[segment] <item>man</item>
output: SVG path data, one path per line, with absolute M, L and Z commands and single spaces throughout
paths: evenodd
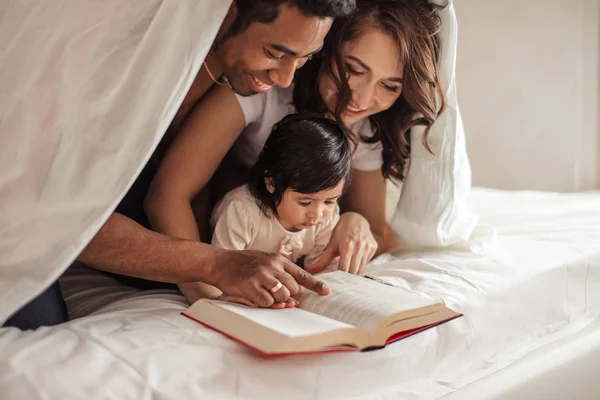
M 250 251 L 226 251 L 203 243 L 172 238 L 150 231 L 126 216 L 116 212 L 109 219 L 80 255 L 77 260 L 103 271 L 157 281 L 176 283 L 202 281 L 217 287 L 230 296 L 244 298 L 261 307 L 281 306 L 300 289 L 298 284 L 325 295 L 330 289 L 304 271 L 281 257 Z M 171 125 L 170 132 L 176 132 L 185 119 L 189 117 L 199 99 L 215 84 L 229 84 L 238 94 L 249 95 L 268 90 L 275 85 L 286 87 L 291 83 L 295 70 L 303 65 L 308 58 L 319 50 L 334 17 L 347 15 L 354 9 L 355 0 L 235 0 L 222 24 L 211 50 Z M 31 330 L 43 325 L 53 325 L 66 321 L 66 313 L 59 286 L 55 284 L 10 318 L 5 325 Z M 127 205 L 127 198 L 118 210 L 141 209 L 140 195 L 144 196 L 147 176 L 142 176 L 134 186 L 128 198 L 133 200 Z M 153 158 L 157 161 L 170 141 L 168 134 Z M 144 172 L 151 177 L 151 167 Z M 135 212 L 126 212 L 135 217 Z

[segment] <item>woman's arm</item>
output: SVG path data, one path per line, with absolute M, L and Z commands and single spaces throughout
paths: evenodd
M 214 87 L 203 99 L 201 103 L 192 113 L 170 148 L 155 177 L 145 201 L 145 209 L 152 227 L 155 231 L 179 238 L 197 240 L 201 240 L 192 209 L 191 203 L 209 181 L 220 163 L 245 126 L 244 114 L 233 92 L 225 87 Z
M 308 265 L 306 270 L 312 273 L 320 272 L 326 268 L 336 256 L 340 256 L 338 269 L 355 274 L 360 273 L 364 267 L 375 255 L 380 254 L 387 249 L 385 241 L 385 182 L 380 170 L 370 171 L 354 170 L 352 180 L 347 192 L 344 196 L 342 203 L 342 214 L 339 222 L 334 230 L 329 243 L 322 256 L 312 265 Z
M 352 181 L 343 200 L 343 212 L 354 212 L 360 214 L 368 221 L 371 232 L 378 244 L 375 256 L 380 254 L 388 250 L 386 243 L 386 230 L 385 211 L 386 201 L 385 197 L 386 191 L 385 180 L 382 175 L 381 170 L 369 171 L 365 171 L 353 170 Z
M 340 219 L 339 210 L 337 210 L 335 214 L 330 218 L 330 220 L 323 224 L 318 231 L 315 238 L 315 246 L 309 254 L 305 256 L 304 262 L 306 266 L 311 266 L 321 258 L 325 252 L 330 242 L 330 240 L 334 230 Z

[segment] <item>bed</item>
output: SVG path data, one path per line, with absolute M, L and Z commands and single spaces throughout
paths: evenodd
M 28 332 L 0 329 L 0 391 L 5 399 L 128 399 L 269 398 L 310 399 L 355 398 L 459 399 L 560 398 L 568 389 L 571 398 L 598 398 L 600 386 L 597 382 L 600 328 L 600 192 L 565 194 L 534 192 L 508 192 L 479 188 L 472 191 L 468 202 L 481 218 L 478 232 L 468 244 L 450 249 L 384 255 L 369 265 L 369 271 L 416 291 L 442 298 L 465 316 L 377 351 L 355 354 L 310 355 L 266 358 L 178 314 L 188 306 L 176 291 L 158 290 L 143 292 L 123 286 L 107 275 L 79 266 L 73 267 L 61 282 L 71 316 L 76 318 L 65 325 Z
M 561 194 L 470 189 L 470 172 L 455 88 L 456 20 L 451 2 L 439 1 L 444 41 L 441 72 L 449 107 L 431 130 L 429 143 L 437 156 L 430 155 L 420 145 L 421 136 L 415 131 L 410 169 L 401 194 L 389 195 L 389 219 L 406 248 L 422 248 L 380 256 L 369 265 L 369 271 L 418 292 L 441 298 L 465 316 L 374 352 L 266 358 L 179 315 L 188 305 L 175 290 L 140 291 L 122 285 L 109 276 L 77 264 L 62 277 L 61 284 L 72 320 L 64 325 L 25 333 L 11 328 L 0 328 L 0 398 L 5 399 L 125 399 L 272 398 L 307 399 L 356 398 L 417 399 L 596 398 L 600 393 L 597 381 L 600 327 L 600 193 Z M 144 165 L 183 100 L 228 9 L 228 0 L 164 0 L 83 2 L 79 0 L 57 0 L 53 2 L 0 1 L 0 49 L 6 62 L 0 72 L 1 136 L 0 169 L 0 322 L 58 278 L 104 223 Z

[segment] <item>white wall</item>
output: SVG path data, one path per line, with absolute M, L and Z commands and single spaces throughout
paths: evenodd
M 598 0 L 557 0 L 535 1 L 509 0 L 455 0 L 459 29 L 457 68 L 458 96 L 466 130 L 469 155 L 473 171 L 473 185 L 506 189 L 533 189 L 557 191 L 570 191 L 594 188 L 600 181 L 600 170 L 598 163 L 600 127 L 598 94 L 600 90 L 599 39 L 600 6 Z
M 598 129 L 597 144 L 597 158 L 596 187 L 600 189 L 600 111 L 597 111 L 597 125 Z M 598 87 L 597 92 L 598 96 L 596 105 L 598 110 L 600 110 L 600 32 L 599 34 L 598 45 L 597 49 L 598 53 Z M 600 21 L 600 10 L 598 10 L 598 18 Z

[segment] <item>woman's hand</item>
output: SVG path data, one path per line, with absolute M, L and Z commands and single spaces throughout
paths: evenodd
M 339 265 L 338 269 L 344 271 L 354 274 L 361 273 L 368 261 L 370 261 L 377 251 L 378 245 L 371 231 L 369 223 L 362 215 L 352 212 L 342 214 L 338 223 L 334 230 L 330 241 L 323 255 L 313 265 L 306 268 L 306 271 L 313 273 L 319 272 L 328 267 L 336 256 L 340 255 Z

